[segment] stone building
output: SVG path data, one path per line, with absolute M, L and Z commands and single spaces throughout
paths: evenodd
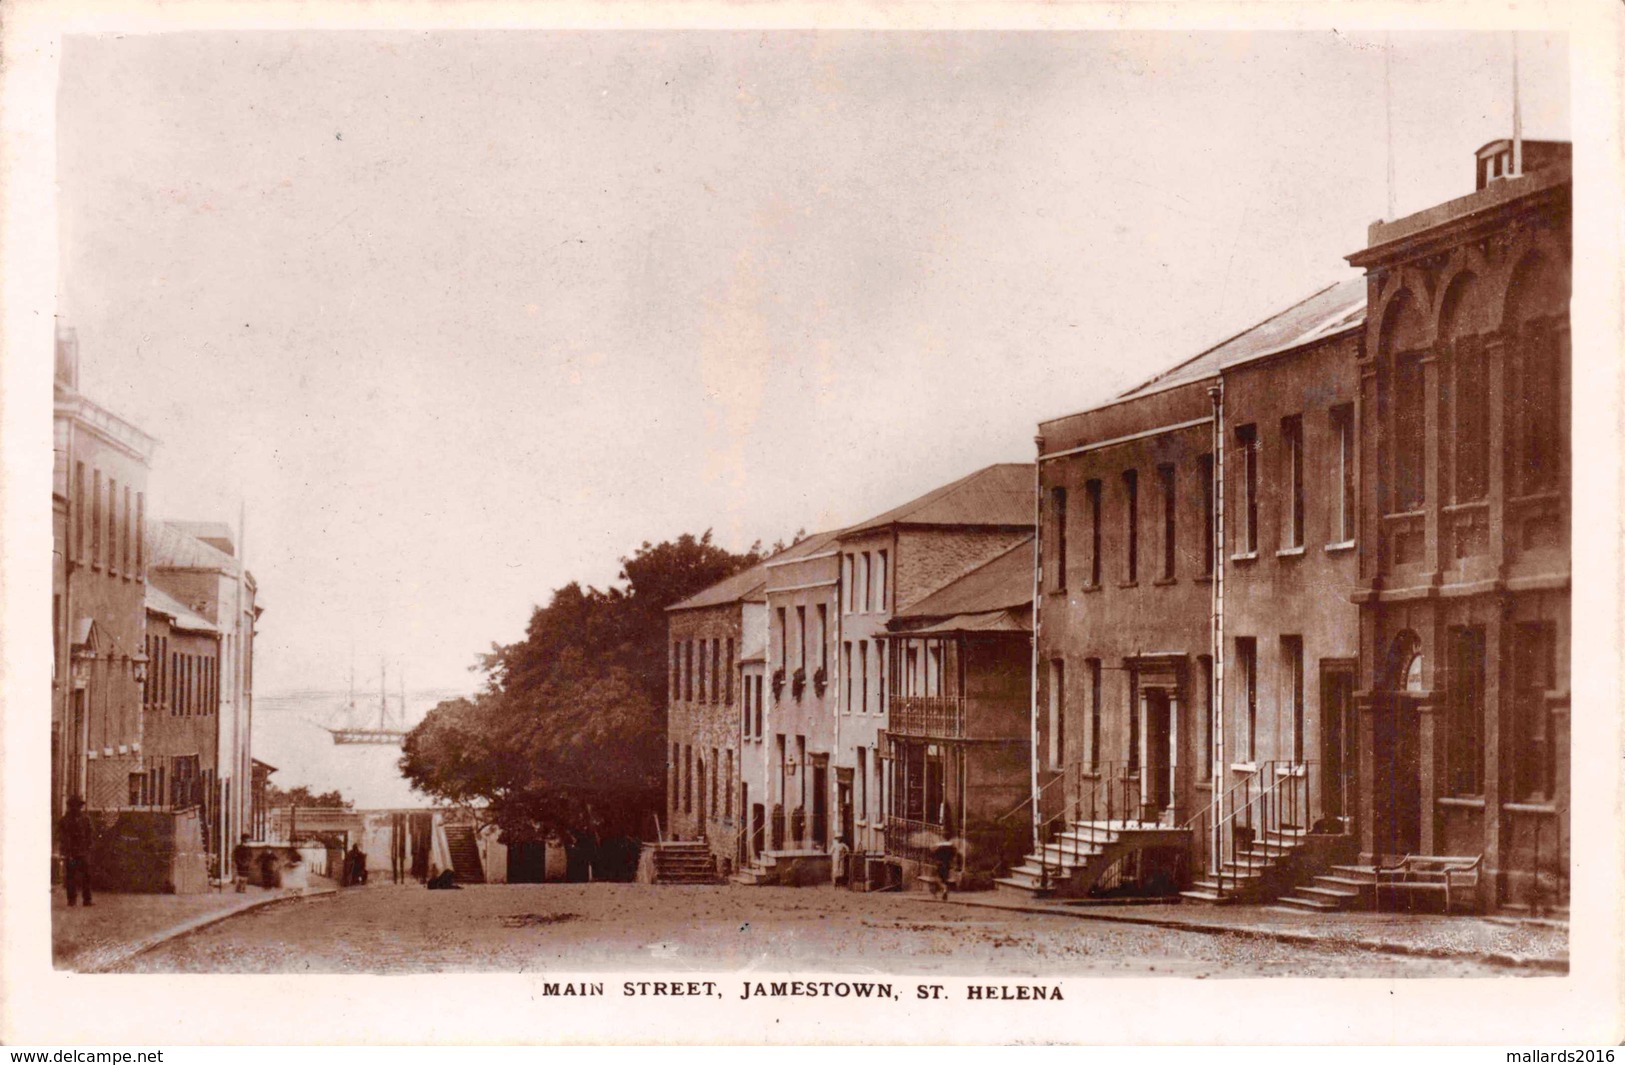
M 1359 503 L 1359 745 L 1370 756 L 1361 766 L 1359 795 L 1360 851 L 1367 862 L 1414 854 L 1482 859 L 1476 901 L 1485 908 L 1566 906 L 1569 831 L 1570 363 L 1571 174 L 1567 144 L 1499 140 L 1478 151 L 1476 190 L 1458 199 L 1369 228 L 1368 246 L 1348 258 L 1365 271 L 1370 306 L 1359 373 L 1361 477 Z
M 1299 833 L 1346 808 L 1341 775 L 1329 786 L 1322 771 L 1330 717 L 1346 721 L 1357 642 L 1355 613 L 1345 594 L 1353 577 L 1354 373 L 1361 333 L 1365 287 L 1355 280 L 1334 285 L 1093 410 L 1043 423 L 1038 436 L 1041 503 L 1037 633 L 1036 802 L 1042 847 L 1011 878 L 1010 887 L 1034 891 L 1173 890 L 1201 870 L 1216 872 L 1271 833 Z M 1256 878 L 1230 878 L 1213 893 L 1232 893 Z
M 751 799 L 749 786 L 742 778 L 741 756 L 750 741 L 764 687 L 760 668 L 751 670 L 748 680 L 741 667 L 746 656 L 759 658 L 766 641 L 766 569 L 759 563 L 668 608 L 669 656 L 668 741 L 670 753 L 664 835 L 673 840 L 706 842 L 717 869 L 725 874 L 738 864 L 745 842 L 746 815 Z
M 50 812 L 55 825 L 71 796 L 82 796 L 91 812 L 114 811 L 128 804 L 132 778 L 142 769 L 142 685 L 148 665 L 145 649 L 145 576 L 149 561 L 143 537 L 147 474 L 158 441 L 79 392 L 78 347 L 73 330 L 61 329 L 57 335 L 54 391 L 53 562 L 53 683 Z
M 151 521 L 147 526 L 148 575 L 151 585 L 188 612 L 212 624 L 218 631 L 217 678 L 206 696 L 214 719 L 215 749 L 212 769 L 201 769 L 208 805 L 206 837 L 212 841 L 234 841 L 253 824 L 252 710 L 255 624 L 262 611 L 255 580 L 239 558 L 237 538 L 229 526 L 215 522 Z

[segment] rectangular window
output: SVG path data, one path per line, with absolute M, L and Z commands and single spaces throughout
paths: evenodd
M 884 645 L 877 639 L 874 649 L 874 655 L 876 666 L 876 697 L 878 713 L 885 714 L 887 709 L 887 695 Z
M 877 589 L 877 609 L 882 612 L 888 610 L 888 551 L 882 550 L 877 553 L 876 575 Z
M 852 712 L 854 705 L 855 677 L 853 659 L 852 644 L 849 640 L 843 643 L 843 669 L 845 676 L 845 702 L 847 712 Z
M 1131 672 L 1129 676 L 1128 695 L 1128 750 L 1127 754 L 1128 770 L 1130 774 L 1138 774 L 1141 765 L 1140 752 L 1140 704 L 1137 675 Z
M 100 470 L 93 472 L 92 515 L 91 564 L 93 568 L 99 567 L 101 562 L 102 504 L 102 479 Z
M 743 676 L 742 681 L 742 726 L 741 733 L 743 737 L 748 738 L 752 735 L 752 685 L 750 676 Z
M 777 609 L 777 624 L 779 639 L 779 654 L 776 668 L 787 669 L 788 664 L 787 653 L 787 630 L 786 609 L 781 607 Z
M 863 612 L 869 612 L 873 610 L 872 595 L 872 564 L 870 552 L 862 552 L 862 594 L 860 600 Z
M 1202 758 L 1198 769 L 1198 779 L 1206 781 L 1213 779 L 1213 764 L 1215 751 L 1213 709 L 1213 661 L 1211 656 L 1203 655 L 1198 657 L 1198 675 L 1202 690 L 1197 698 L 1201 711 L 1200 721 Z
M 1331 408 L 1330 421 L 1334 441 L 1333 470 L 1334 498 L 1333 505 L 1336 509 L 1336 517 L 1333 523 L 1333 541 L 1340 543 L 1350 543 L 1356 538 L 1355 521 L 1356 517 L 1355 490 L 1356 459 L 1354 429 L 1354 413 L 1352 405 L 1346 404 Z
M 1176 575 L 1177 535 L 1176 520 L 1177 499 L 1175 475 L 1176 471 L 1173 465 L 1165 464 L 1158 467 L 1163 500 L 1162 541 L 1162 580 L 1173 580 Z
M 1103 713 L 1102 694 L 1102 661 L 1096 657 L 1086 660 L 1089 677 L 1090 700 L 1089 748 L 1091 769 L 1098 770 L 1100 766 L 1101 738 L 1101 729 Z
M 1550 320 L 1539 320 L 1525 324 L 1518 338 L 1517 370 L 1519 394 L 1514 406 L 1518 430 L 1516 455 L 1519 469 L 1516 481 L 1522 494 L 1529 494 L 1557 487 L 1561 480 L 1561 441 L 1566 434 L 1561 419 L 1561 398 L 1564 355 L 1558 334 Z
M 1425 441 L 1426 421 L 1423 362 L 1420 354 L 1401 355 L 1395 362 L 1393 388 L 1394 432 L 1394 512 L 1406 512 L 1420 509 L 1425 501 Z
M 133 504 L 133 493 L 127 484 L 123 489 L 122 534 L 120 541 L 120 568 L 126 576 L 131 575 L 131 564 L 133 557 L 133 546 L 134 532 L 132 524 Z
M 1050 769 L 1060 769 L 1064 763 L 1065 670 L 1063 659 L 1055 658 L 1049 662 L 1048 735 L 1046 758 Z
M 1547 705 L 1547 694 L 1556 687 L 1556 629 L 1550 621 L 1516 624 L 1513 633 L 1514 646 L 1513 711 L 1515 715 L 1513 759 L 1514 768 L 1513 795 L 1514 800 L 1542 800 L 1555 798 L 1556 762 L 1555 724 Z
M 711 653 L 711 702 L 714 704 L 720 701 L 722 682 L 721 640 L 712 639 L 710 643 Z
M 856 750 L 856 761 L 857 819 L 861 821 L 868 821 L 868 796 L 867 753 L 866 748 L 860 746 Z
M 1449 398 L 1454 420 L 1454 501 L 1471 502 L 1484 498 L 1488 488 L 1489 445 L 1488 432 L 1488 375 L 1482 345 L 1478 337 L 1467 337 L 1456 344 L 1453 362 L 1453 381 Z
M 807 639 L 806 610 L 804 606 L 796 606 L 796 616 L 798 631 L 798 668 L 805 670 L 807 660 L 807 651 L 806 647 Z
M 137 493 L 135 517 L 136 526 L 135 531 L 136 573 L 137 577 L 145 578 L 144 531 L 144 493 Z
M 1304 543 L 1305 488 L 1304 483 L 1303 429 L 1301 416 L 1295 415 L 1284 419 L 1281 423 L 1285 488 L 1287 511 L 1282 529 L 1284 547 L 1290 549 L 1301 548 Z
M 681 698 L 681 649 L 682 645 L 680 641 L 674 641 L 671 646 L 671 697 L 674 701 Z
M 733 637 L 729 637 L 726 642 L 726 652 L 725 667 L 726 671 L 725 690 L 725 703 L 730 706 L 734 704 L 734 678 L 738 668 L 735 659 L 735 645 Z
M 710 793 L 709 808 L 714 816 L 718 808 L 719 776 L 717 769 L 719 761 L 717 748 L 711 748 L 710 755 Z
M 1063 487 L 1053 487 L 1050 493 L 1050 531 L 1052 576 L 1049 583 L 1052 590 L 1061 591 L 1066 589 L 1068 560 L 1067 543 L 1067 490 Z
M 1446 766 L 1446 793 L 1455 796 L 1477 796 L 1483 793 L 1485 677 L 1486 642 L 1483 627 L 1453 627 L 1449 632 L 1450 648 Z
M 109 477 L 107 500 L 107 567 L 110 574 L 117 575 L 119 566 L 118 498 L 118 481 Z
M 1093 587 L 1099 587 L 1101 583 L 1102 513 L 1102 482 L 1098 480 L 1089 480 L 1085 486 L 1088 503 L 1090 528 L 1089 585 Z
M 1201 480 L 1202 518 L 1203 526 L 1202 543 L 1203 547 L 1202 572 L 1203 576 L 1212 576 L 1215 564 L 1215 492 L 1213 455 L 1209 453 L 1198 456 L 1198 473 Z
M 869 709 L 869 641 L 859 641 L 860 670 L 861 680 L 861 702 L 859 708 L 860 712 L 868 713 Z
M 691 746 L 685 745 L 683 749 L 684 756 L 683 761 L 683 808 L 685 813 L 691 813 L 693 809 L 693 754 Z
M 694 697 L 694 646 L 693 641 L 684 641 L 684 701 L 692 701 Z
M 84 462 L 77 462 L 76 467 L 74 520 L 75 524 L 75 560 L 83 564 L 86 552 L 85 526 L 86 522 L 86 471 Z
M 1301 764 L 1304 760 L 1305 734 L 1304 679 L 1303 644 L 1302 637 L 1297 635 L 1283 635 L 1280 640 L 1285 683 L 1292 728 L 1292 742 L 1293 762 Z
M 732 818 L 734 810 L 734 752 L 729 748 L 726 752 L 726 775 L 724 784 L 725 804 L 724 816 Z
M 828 613 L 827 604 L 821 603 L 817 605 L 817 632 L 819 669 L 824 672 L 827 680 L 828 664 Z
M 1122 473 L 1125 496 L 1126 553 L 1125 564 L 1125 582 L 1132 584 L 1138 582 L 1138 557 L 1139 539 L 1138 516 L 1138 488 L 1137 471 L 1129 470 Z
M 1242 510 L 1241 515 L 1242 527 L 1238 554 L 1256 555 L 1258 540 L 1258 456 L 1256 427 L 1252 425 L 1237 427 L 1235 434 L 1238 459 L 1242 468 Z
M 755 679 L 755 735 L 760 739 L 764 734 L 763 730 L 764 696 L 764 678 L 758 675 Z
M 707 667 L 707 641 L 702 639 L 698 643 L 698 668 L 697 691 L 698 701 L 702 703 L 706 701 Z
M 1257 667 L 1256 640 L 1252 637 L 1236 637 L 1235 650 L 1241 681 L 1239 695 L 1242 703 L 1240 715 L 1244 732 L 1243 761 L 1252 762 L 1256 757 L 1257 713 Z

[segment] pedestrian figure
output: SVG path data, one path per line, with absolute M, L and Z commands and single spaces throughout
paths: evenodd
M 456 884 L 454 871 L 449 868 L 432 875 L 427 883 L 428 890 L 455 890 L 460 889 L 460 885 Z
M 831 869 L 833 885 L 839 887 L 848 883 L 848 858 L 850 849 L 844 839 L 838 837 L 834 842 L 831 852 Z
M 79 796 L 73 796 L 68 800 L 66 813 L 60 823 L 60 847 L 64 862 L 64 880 L 69 906 L 75 906 L 81 893 L 86 907 L 93 905 L 90 877 L 90 858 L 94 832 L 94 828 L 85 808 L 85 803 Z
M 359 847 L 359 843 L 352 843 L 351 847 L 346 856 L 346 883 L 350 885 L 365 884 L 367 878 L 366 855 Z
M 235 889 L 236 893 L 245 893 L 250 876 L 252 861 L 252 850 L 249 846 L 250 834 L 245 832 L 241 837 L 241 841 L 234 849 L 232 857 Z
M 944 841 L 933 848 L 932 853 L 936 868 L 936 873 L 938 882 L 936 886 L 940 893 L 940 899 L 945 900 L 949 898 L 951 868 L 957 849 L 953 841 Z

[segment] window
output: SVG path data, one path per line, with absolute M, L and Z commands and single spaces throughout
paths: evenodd
M 693 754 L 691 746 L 685 745 L 683 765 L 684 769 L 683 807 L 685 813 L 691 813 L 693 809 Z
M 136 575 L 140 577 L 145 577 L 144 535 L 144 493 L 137 493 L 135 517 L 136 527 L 135 531 Z
M 1457 343 L 1453 363 L 1454 381 L 1450 396 L 1454 419 L 1454 501 L 1460 503 L 1484 499 L 1488 488 L 1489 446 L 1488 376 L 1482 343 L 1478 337 L 1467 337 Z
M 1163 500 L 1162 561 L 1162 580 L 1174 580 L 1176 573 L 1176 556 L 1177 548 L 1175 466 L 1165 463 L 1158 468 Z
M 886 713 L 887 703 L 886 672 L 885 667 L 884 645 L 878 639 L 875 643 L 874 655 L 876 666 L 876 674 L 877 712 L 882 714 Z
M 828 660 L 828 610 L 826 604 L 820 603 L 817 607 L 817 617 L 818 625 L 817 632 L 819 669 L 825 672 L 827 682 Z
M 861 701 L 859 707 L 860 712 L 868 713 L 869 707 L 869 641 L 860 641 L 859 647 L 861 682 Z
M 1515 800 L 1540 800 L 1555 798 L 1556 768 L 1555 725 L 1547 706 L 1546 694 L 1556 686 L 1556 651 L 1555 626 L 1549 621 L 1516 624 L 1513 631 L 1514 646 L 1513 711 L 1515 718 L 1513 733 L 1513 796 Z
M 1420 354 L 1407 354 L 1396 358 L 1393 387 L 1394 435 L 1394 506 L 1396 513 L 1420 509 L 1425 500 L 1425 401 L 1423 363 Z
M 1063 487 L 1053 487 L 1050 493 L 1050 536 L 1052 551 L 1052 575 L 1050 586 L 1053 591 L 1064 591 L 1067 586 L 1067 490 Z
M 86 547 L 85 536 L 86 502 L 86 471 L 84 462 L 77 462 L 75 486 L 76 497 L 75 510 L 75 559 L 80 562 L 84 562 Z
M 725 690 L 725 703 L 731 706 L 734 702 L 734 678 L 737 668 L 735 661 L 735 645 L 733 637 L 727 638 L 725 666 L 726 671 Z
M 680 699 L 682 694 L 681 683 L 681 672 L 682 644 L 678 641 L 674 641 L 671 647 L 671 696 L 673 700 Z
M 1238 554 L 1255 555 L 1257 551 L 1258 515 L 1258 457 L 1256 427 L 1252 425 L 1237 427 L 1235 434 L 1238 459 L 1242 467 L 1242 527 Z
M 1211 656 L 1203 655 L 1198 657 L 1198 672 L 1202 690 L 1198 698 L 1198 704 L 1201 708 L 1200 726 L 1202 758 L 1197 770 L 1199 780 L 1212 781 L 1215 750 L 1213 704 L 1213 661 Z
M 752 699 L 753 689 L 752 678 L 745 675 L 742 679 L 743 686 L 741 704 L 742 702 L 742 735 L 748 739 L 752 735 Z
M 888 609 L 888 551 L 882 550 L 877 553 L 876 569 L 877 597 L 877 609 L 883 612 Z
M 779 640 L 779 653 L 777 667 L 787 669 L 787 634 L 786 609 L 780 606 L 777 610 L 777 616 Z
M 133 502 L 133 494 L 130 487 L 126 485 L 123 492 L 123 508 L 122 512 L 123 534 L 120 541 L 121 555 L 120 568 L 126 576 L 131 576 L 131 563 L 134 555 L 132 542 L 134 532 L 132 524 Z
M 798 645 L 799 649 L 798 660 L 798 668 L 805 670 L 807 659 L 806 640 L 807 634 L 806 615 L 805 606 L 796 606 L 796 616 L 798 631 Z
M 1245 733 L 1245 742 L 1242 752 L 1244 761 L 1252 762 L 1256 757 L 1257 711 L 1257 670 L 1256 639 L 1251 637 L 1239 637 L 1234 641 L 1239 671 L 1241 675 L 1240 697 L 1242 701 L 1242 720 Z
M 1064 659 L 1055 658 L 1049 662 L 1048 725 L 1047 761 L 1050 768 L 1057 769 L 1063 766 L 1064 753 L 1065 678 Z
M 726 775 L 724 787 L 725 801 L 725 807 L 724 816 L 732 818 L 734 810 L 734 752 L 729 748 L 726 752 Z
M 1128 689 L 1128 750 L 1127 754 L 1128 772 L 1136 775 L 1140 768 L 1140 724 L 1138 676 L 1130 672 Z
M 1126 533 L 1126 558 L 1125 581 L 1131 584 L 1138 582 L 1138 489 L 1137 470 L 1128 470 L 1123 473 L 1123 477 L 1126 507 L 1125 511 Z
M 107 567 L 110 574 L 116 575 L 119 567 L 118 491 L 118 481 L 109 477 L 107 500 Z
M 1089 676 L 1090 694 L 1090 708 L 1089 745 L 1091 769 L 1098 770 L 1100 765 L 1102 706 L 1102 661 L 1097 658 L 1085 660 Z
M 102 504 L 102 480 L 100 470 L 93 472 L 92 517 L 91 563 L 92 567 L 99 567 L 101 559 Z
M 1452 628 L 1449 633 L 1449 686 L 1447 705 L 1446 794 L 1458 796 L 1475 796 L 1483 794 L 1483 727 L 1485 684 L 1485 632 L 1480 626 Z
M 1214 570 L 1215 540 L 1215 494 L 1213 454 L 1207 453 L 1198 457 L 1198 470 L 1202 483 L 1201 490 L 1203 525 L 1203 547 L 1202 572 L 1204 576 L 1211 576 Z
M 1090 569 L 1089 586 L 1098 587 L 1101 583 L 1102 511 L 1102 483 L 1098 480 L 1090 480 L 1085 485 L 1089 508 L 1090 534 Z
M 1297 635 L 1283 635 L 1281 639 L 1281 653 L 1285 674 L 1284 678 L 1292 724 L 1292 754 L 1294 763 L 1302 763 L 1304 759 L 1305 735 L 1304 680 L 1303 642 L 1302 637 Z
M 1519 338 L 1519 352 L 1516 360 L 1519 392 L 1515 407 L 1518 426 L 1517 444 L 1518 482 L 1520 493 L 1529 494 L 1557 487 L 1560 483 L 1561 443 L 1564 433 L 1561 417 L 1561 389 L 1563 354 L 1559 337 L 1550 320 L 1536 320 L 1525 324 Z
M 670 767 L 671 786 L 671 804 L 672 812 L 676 813 L 681 807 L 681 745 L 673 742 Z
M 852 613 L 855 608 L 855 559 L 853 554 L 849 553 L 842 556 L 843 576 L 844 608 L 846 613 Z
M 1295 415 L 1282 420 L 1281 427 L 1283 447 L 1283 475 L 1286 481 L 1287 514 L 1282 529 L 1284 549 L 1302 548 L 1304 543 L 1304 518 L 1305 500 L 1302 417 Z
M 699 669 L 698 682 L 698 701 L 702 703 L 706 701 L 706 692 L 707 670 L 706 662 L 707 658 L 707 641 L 701 639 L 699 643 L 698 652 L 698 665 Z
M 862 612 L 869 612 L 873 610 L 872 595 L 872 569 L 871 556 L 869 552 L 862 552 Z
M 759 676 L 755 678 L 755 696 L 754 700 L 755 724 L 755 734 L 759 740 L 763 735 L 764 678 Z
M 684 646 L 684 699 L 691 702 L 694 697 L 694 648 L 693 641 L 685 641 Z
M 710 642 L 711 656 L 711 703 L 716 703 L 720 700 L 721 676 L 721 642 L 713 638 Z
M 851 712 L 854 706 L 854 699 L 855 677 L 853 662 L 852 644 L 849 640 L 843 643 L 843 669 L 845 676 L 846 711 Z
M 1346 404 L 1331 408 L 1330 416 L 1335 452 L 1333 459 L 1335 464 L 1333 472 L 1336 495 L 1333 504 L 1336 516 L 1333 525 L 1333 540 L 1338 543 L 1351 543 L 1356 537 L 1355 470 L 1356 457 L 1354 433 L 1354 414 L 1352 405 Z
M 868 821 L 868 789 L 867 766 L 866 760 L 867 754 L 866 748 L 860 746 L 856 750 L 856 785 L 858 794 L 857 803 L 857 818 L 861 821 Z
M 709 764 L 711 768 L 710 777 L 710 803 L 709 808 L 715 816 L 718 809 L 718 792 L 719 788 L 717 767 L 719 761 L 717 748 L 711 748 Z

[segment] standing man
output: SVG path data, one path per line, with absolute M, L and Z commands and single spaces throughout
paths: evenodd
M 93 905 L 90 872 L 90 857 L 93 840 L 94 828 L 85 810 L 85 802 L 76 794 L 68 799 L 68 809 L 60 823 L 60 846 L 64 861 L 64 875 L 68 906 L 74 906 L 82 892 L 85 907 Z

